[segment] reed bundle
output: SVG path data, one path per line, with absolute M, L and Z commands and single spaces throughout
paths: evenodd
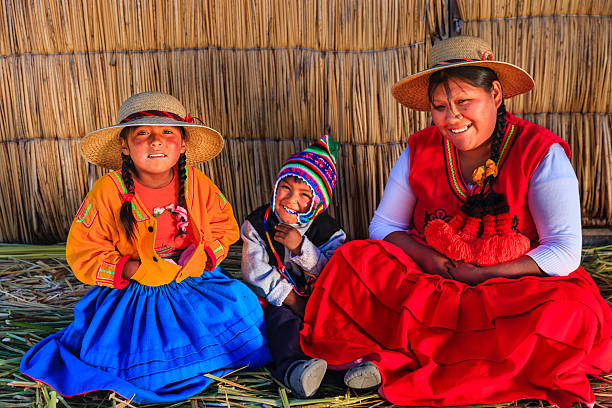
M 601 113 L 608 114 L 612 113 L 612 75 L 610 75 L 610 65 L 612 37 L 612 16 L 563 15 L 488 20 L 464 21 L 462 33 L 482 37 L 491 43 L 498 59 L 514 63 L 528 71 L 534 78 L 536 85 L 531 92 L 509 100 L 508 106 L 516 113 Z
M 63 257 L 64 246 L 0 245 L 0 365 L 0 405 L 4 407 L 95 407 L 108 406 L 125 407 L 136 406 L 112 393 L 102 392 L 64 399 L 51 389 L 24 376 L 19 371 L 19 363 L 24 353 L 34 344 L 71 323 L 73 316 L 73 306 L 85 293 L 89 287 L 76 280 Z M 192 398 L 172 404 L 145 404 L 138 407 L 183 407 L 187 408 L 216 406 L 229 407 L 373 407 L 394 407 L 372 391 L 358 394 L 348 392 L 345 387 L 326 380 L 322 386 L 320 394 L 316 399 L 302 400 L 296 399 L 264 369 L 252 372 L 243 369 L 221 378 L 212 376 L 216 381 L 203 392 Z M 612 304 L 612 245 L 596 248 L 588 248 L 583 251 L 583 264 L 595 279 L 603 296 Z M 589 378 L 599 407 L 612 407 L 612 374 Z M 239 277 L 241 248 L 237 245 L 230 248 L 229 255 L 222 265 L 235 277 Z M 524 408 L 548 406 L 539 401 L 525 400 L 486 406 Z
M 587 0 L 577 1 L 567 0 L 550 2 L 542 1 L 530 1 L 510 0 L 506 1 L 486 0 L 456 0 L 461 13 L 462 18 L 468 21 L 477 20 L 485 20 L 557 15 L 581 15 L 604 16 L 612 16 L 612 9 L 608 0 Z
M 161 0 L 146 0 L 137 2 L 122 0 L 110 4 L 104 0 L 93 0 L 85 2 L 78 0 L 52 0 L 31 2 L 26 8 L 20 0 L 4 1 L 0 16 L 6 35 L 0 36 L 0 55 L 107 52 L 144 50 L 218 48 L 237 48 L 241 49 L 295 47 L 334 51 L 384 49 L 422 42 L 425 37 L 423 22 L 426 3 L 435 3 L 429 6 L 429 18 L 436 19 L 435 13 L 442 13 L 443 0 L 388 0 L 374 1 L 336 0 L 332 2 L 323 0 L 292 0 L 280 2 L 268 0 L 254 2 L 241 0 L 183 0 L 170 2 Z
M 23 7 L 22 1 L 10 0 L 0 11 L 0 117 L 3 121 L 0 132 L 0 242 L 56 242 L 64 240 L 72 218 L 91 182 L 105 172 L 87 165 L 78 153 L 78 139 L 92 130 L 113 124 L 121 102 L 136 92 L 155 90 L 170 93 L 182 100 L 190 112 L 226 136 L 226 148 L 218 158 L 201 166 L 229 197 L 238 220 L 269 199 L 278 167 L 290 155 L 326 133 L 341 142 L 340 177 L 331 210 L 344 225 L 350 237 L 363 237 L 386 182 L 389 170 L 403 149 L 408 135 L 429 124 L 428 115 L 403 108 L 390 96 L 390 88 L 398 79 L 425 67 L 431 37 L 449 32 L 448 0 L 383 0 L 291 1 L 281 7 L 273 1 L 132 1 L 122 0 L 113 7 L 101 0 L 87 2 L 50 0 Z M 546 119 L 570 143 L 581 185 L 585 225 L 612 225 L 610 145 L 612 103 L 610 69 L 611 13 L 604 0 L 577 2 L 537 2 L 480 0 L 476 2 L 457 1 L 465 34 L 478 34 L 490 41 L 500 58 L 520 65 L 533 74 L 537 84 L 533 92 L 508 101 L 509 110 L 520 115 Z M 572 127 L 556 126 L 571 118 Z

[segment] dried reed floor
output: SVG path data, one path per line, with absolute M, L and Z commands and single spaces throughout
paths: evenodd
M 79 397 L 63 398 L 48 387 L 33 382 L 18 371 L 20 359 L 27 349 L 46 336 L 68 325 L 72 319 L 72 308 L 89 288 L 75 279 L 63 258 L 64 247 L 60 245 L 50 246 L 0 245 L 0 360 L 0 407 L 122 407 L 137 406 L 113 394 L 101 392 Z M 202 393 L 191 399 L 172 404 L 138 405 L 194 408 L 219 406 L 226 407 L 294 407 L 298 406 L 319 407 L 393 407 L 373 392 L 357 394 L 332 381 L 325 383 L 316 399 L 300 400 L 292 398 L 291 392 L 274 380 L 266 370 L 262 369 L 254 372 L 242 370 L 218 379 Z M 583 264 L 593 275 L 606 299 L 612 304 L 612 244 L 603 247 L 584 250 Z M 591 378 L 597 401 L 597 406 L 612 407 L 612 374 Z M 235 245 L 222 265 L 233 275 L 238 277 L 240 266 L 240 246 Z M 496 405 L 500 407 L 543 407 L 548 405 L 538 400 L 523 400 Z

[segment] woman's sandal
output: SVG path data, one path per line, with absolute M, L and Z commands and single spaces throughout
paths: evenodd
M 299 398 L 308 398 L 315 394 L 319 387 L 327 370 L 327 361 L 315 358 L 310 360 L 302 360 L 295 363 L 287 369 L 285 376 L 285 383 Z
M 377 367 L 374 363 L 367 361 L 355 365 L 348 370 L 345 375 L 344 380 L 345 385 L 354 389 L 364 389 L 376 387 L 380 385 L 382 380 L 380 373 Z

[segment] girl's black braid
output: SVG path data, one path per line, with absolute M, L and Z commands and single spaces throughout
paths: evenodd
M 123 201 L 120 211 L 120 220 L 125 230 L 127 236 L 130 241 L 134 238 L 134 231 L 136 222 L 132 210 L 132 203 L 129 201 Z M 130 156 L 122 153 L 122 166 L 121 175 L 128 193 L 134 193 L 134 183 L 131 170 L 134 167 Z
M 187 208 L 185 196 L 185 191 L 186 169 L 186 155 L 183 153 L 181 153 L 178 160 L 177 165 L 178 181 L 179 185 L 178 198 L 178 205 L 186 209 Z
M 179 186 L 178 187 L 178 205 L 186 209 L 187 209 L 186 201 L 185 196 L 185 181 L 187 176 L 186 173 L 186 155 L 183 153 L 181 153 L 178 160 L 177 164 L 178 182 Z M 176 236 L 183 235 L 187 233 L 179 230 Z

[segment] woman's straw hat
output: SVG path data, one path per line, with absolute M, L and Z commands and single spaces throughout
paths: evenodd
M 167 125 L 184 127 L 186 138 L 186 160 L 188 164 L 194 164 L 209 160 L 215 157 L 223 148 L 223 138 L 219 132 L 207 126 L 193 123 L 194 117 L 187 113 L 185 108 L 179 100 L 170 95 L 158 92 L 146 92 L 134 95 L 126 100 L 120 108 L 117 117 L 117 125 L 99 129 L 88 134 L 81 140 L 81 152 L 88 161 L 99 166 L 110 169 L 119 169 L 122 165 L 120 135 L 122 129 L 129 126 L 150 126 Z
M 493 53 L 489 44 L 480 38 L 468 36 L 457 36 L 441 41 L 431 48 L 428 59 L 428 68 L 405 78 L 401 80 L 392 87 L 392 95 L 403 105 L 416 110 L 427 111 L 431 109 L 428 94 L 429 77 L 435 72 L 449 68 L 461 66 L 479 66 L 489 68 L 496 72 L 502 86 L 504 98 L 509 98 L 527 92 L 533 88 L 534 82 L 531 76 L 518 66 L 509 63 L 493 60 Z

